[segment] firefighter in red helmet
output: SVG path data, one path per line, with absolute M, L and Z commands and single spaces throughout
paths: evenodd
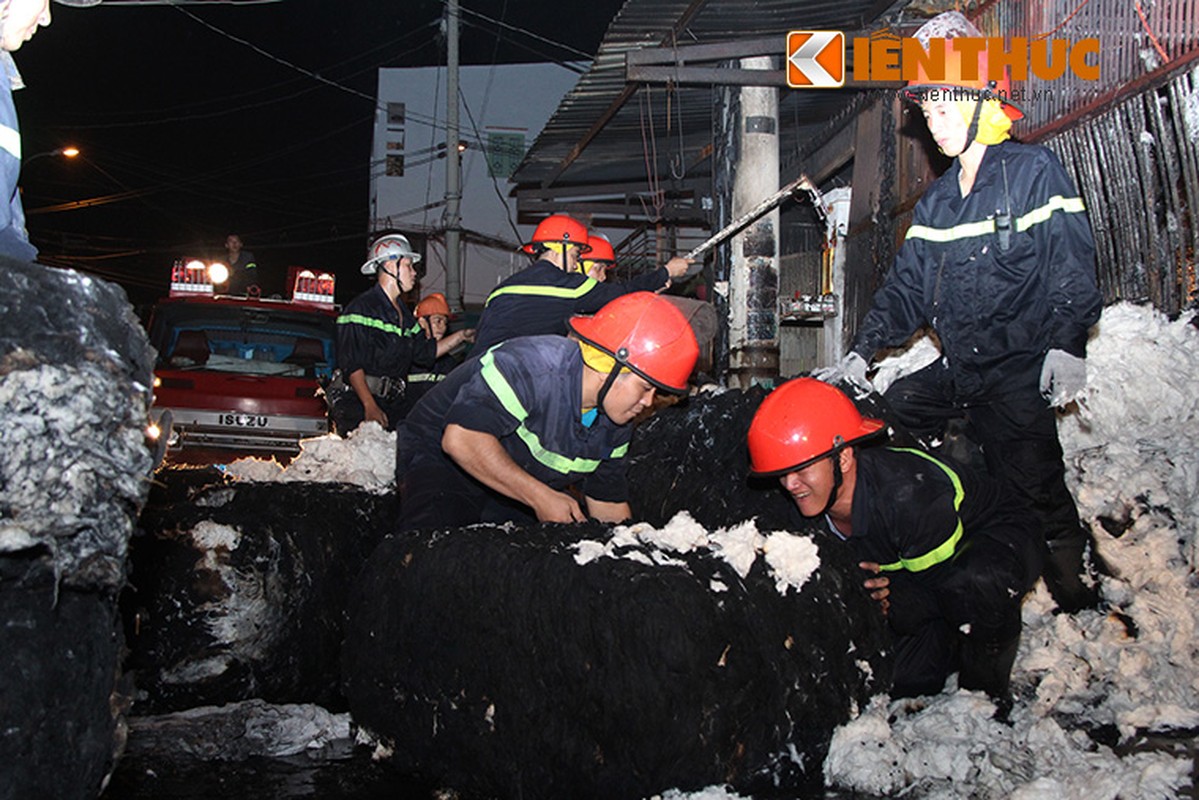
M 637 292 L 613 300 L 592 317 L 574 317 L 570 323 L 572 337 L 548 335 L 511 339 L 464 363 L 428 393 L 409 414 L 399 432 L 397 470 L 401 529 L 453 527 L 481 522 L 573 522 L 589 518 L 616 523 L 630 517 L 623 459 L 632 434 L 631 422 L 652 404 L 657 392 L 684 394 L 700 351 L 689 324 L 674 305 L 652 293 Z M 574 486 L 582 490 L 583 505 L 564 489 Z
M 521 336 L 548 334 L 566 335 L 566 321 L 574 314 L 592 314 L 615 298 L 633 291 L 661 291 L 686 272 L 690 262 L 682 258 L 671 259 L 665 266 L 643 273 L 624 283 L 600 282 L 586 274 L 581 262 L 591 250 L 587 227 L 568 215 L 556 214 L 546 218 L 538 225 L 532 238 L 522 249 L 537 259 L 533 264 L 509 277 L 489 295 L 479 322 L 474 352 L 481 352 L 502 341 Z
M 615 266 L 616 260 L 614 250 L 609 240 L 601 234 L 591 232 L 588 239 L 589 249 L 581 258 L 581 271 L 598 282 L 605 282 L 607 278 L 607 270 Z
M 1007 73 L 990 74 L 987 50 L 967 57 L 953 44 L 957 38 L 982 36 L 958 11 L 934 16 L 915 36 L 932 52 L 933 41 L 945 46 L 945 74 L 921 74 L 899 93 L 918 107 L 938 148 L 954 162 L 922 195 L 897 256 L 858 329 L 854 344 L 837 371 L 865 389 L 871 360 L 881 351 L 900 345 L 925 326 L 935 331 L 943 356 L 929 366 L 892 384 L 885 395 L 900 424 L 926 443 L 956 441 L 945 432 L 959 425 L 969 433 L 992 475 L 1008 483 L 1037 512 L 1043 523 L 1047 554 L 1045 582 L 1061 609 L 1070 612 L 1099 604 L 1098 586 L 1086 576 L 1086 550 L 1099 562 L 1066 483 L 1055 412 L 1083 394 L 1086 384 L 1085 356 L 1089 329 L 1098 321 L 1103 303 L 1097 285 L 1094 241 L 1083 200 L 1060 160 L 1049 148 L 1010 141 L 1011 123 L 1023 115 L 1012 101 Z M 817 373 L 833 379 L 837 372 Z
M 777 478 L 802 517 L 824 517 L 832 533 L 852 546 L 866 577 L 863 585 L 880 604 L 896 639 L 892 697 L 938 694 L 950 673 L 959 672 L 959 687 L 987 691 L 1003 709 L 1009 702 L 1009 681 L 1021 631 L 1021 602 L 1041 574 L 1040 525 L 1035 515 L 998 482 L 978 478 L 952 462 L 917 449 L 866 446 L 884 434 L 881 421 L 863 417 L 849 398 L 838 389 L 813 378 L 797 378 L 772 391 L 757 410 L 747 435 L 752 475 Z

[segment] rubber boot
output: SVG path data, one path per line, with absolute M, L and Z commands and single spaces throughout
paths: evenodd
M 997 709 L 996 718 L 1007 719 L 1013 704 L 1010 688 L 1010 675 L 1017 655 L 1020 638 L 1018 632 L 1015 636 L 999 641 L 980 641 L 978 636 L 966 636 L 961 645 L 959 680 L 959 688 L 983 691 L 995 702 Z
M 1091 537 L 1080 529 L 1078 536 L 1049 540 L 1043 575 L 1048 589 L 1062 612 L 1073 614 L 1084 609 L 1098 609 L 1101 603 L 1098 584 L 1087 568 L 1085 557 Z M 1091 554 L 1096 557 L 1095 547 L 1090 546 Z M 1084 575 L 1092 580 L 1083 581 Z

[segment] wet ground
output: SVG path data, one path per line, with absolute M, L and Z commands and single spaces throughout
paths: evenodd
M 399 774 L 385 766 L 371 761 L 369 749 L 358 747 L 344 758 L 319 760 L 303 755 L 278 759 L 256 758 L 238 762 L 210 762 L 175 758 L 167 759 L 141 754 L 125 757 L 121 762 L 101 800 L 239 800 L 244 797 L 259 800 L 292 800 L 296 798 L 318 798 L 324 800 L 484 800 L 456 794 Z M 864 796 L 828 791 L 805 795 L 787 794 L 776 798 L 758 797 L 754 800 L 841 800 L 871 800 Z
M 208 762 L 195 759 L 163 758 L 141 753 L 122 759 L 102 799 L 107 800 L 235 800 L 242 798 L 261 800 L 279 800 L 298 798 L 384 800 L 427 800 L 438 796 L 433 787 L 397 774 L 385 766 L 372 762 L 366 749 L 357 748 L 345 758 L 334 760 L 319 760 L 303 755 L 277 759 L 255 758 L 239 762 Z
M 207 762 L 194 759 L 162 758 L 140 752 L 123 758 L 101 800 L 237 800 L 248 797 L 257 800 L 291 800 L 298 798 L 329 800 L 484 800 L 456 795 L 394 771 L 371 760 L 369 749 L 358 747 L 335 758 L 315 758 L 304 755 L 276 759 L 256 758 L 238 762 Z M 1175 736 L 1155 735 L 1140 736 L 1115 748 L 1122 754 L 1149 751 L 1165 752 L 1194 760 L 1198 747 L 1194 731 Z M 864 795 L 825 791 L 817 794 L 779 796 L 799 800 L 871 800 Z M 1177 796 L 1193 800 L 1199 798 L 1198 780 Z M 755 800 L 779 800 L 775 798 L 755 798 Z

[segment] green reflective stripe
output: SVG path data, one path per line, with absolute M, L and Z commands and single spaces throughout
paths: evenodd
M 546 467 L 562 474 L 579 473 L 592 473 L 601 465 L 601 460 L 568 457 L 549 450 L 542 445 L 538 436 L 525 425 L 528 413 L 506 379 L 495 365 L 493 350 L 489 350 L 480 358 L 481 374 L 489 388 L 508 413 L 518 420 L 517 435 L 525 445 L 534 459 Z
M 1023 232 L 1034 225 L 1049 220 L 1054 212 L 1059 210 L 1068 213 L 1081 213 L 1085 211 L 1084 203 L 1080 197 L 1064 197 L 1056 194 L 1044 205 L 1018 218 L 1016 222 L 1016 231 Z
M 337 324 L 355 324 L 376 329 L 384 332 L 402 336 L 414 336 L 423 332 L 418 323 L 406 329 L 378 319 L 358 314 L 342 314 L 337 319 Z
M 961 540 L 964 532 L 960 516 L 958 516 L 956 526 L 951 536 L 943 543 L 924 555 L 909 559 L 901 559 L 897 562 L 879 566 L 881 571 L 891 571 L 906 570 L 912 572 L 922 571 L 948 560 L 954 555 L 957 543 Z M 954 506 L 955 512 L 959 511 L 965 494 L 959 476 L 942 462 L 919 450 L 908 448 L 889 448 L 894 451 L 915 454 L 933 463 L 946 473 L 954 488 Z
M 618 458 L 622 458 L 627 454 L 629 447 L 629 443 L 626 443 L 614 449 L 611 454 L 610 458 L 614 459 Z
M 528 285 L 513 285 L 498 288 L 490 294 L 485 303 L 485 307 L 496 297 L 509 294 L 560 298 L 565 299 L 576 299 L 590 292 L 598 283 L 595 279 L 589 277 L 577 287 L 573 288 L 554 286 Z
M 407 378 L 407 383 L 435 383 L 444 379 L 444 375 L 433 373 L 424 372 L 422 373 L 411 373 Z
M 943 243 L 992 234 L 996 230 L 993 218 L 981 221 L 961 224 L 948 228 L 935 228 L 923 225 L 912 225 L 908 231 L 904 239 L 920 239 L 939 243 Z M 1067 213 L 1081 213 L 1086 210 L 1081 197 L 1064 197 L 1056 194 L 1044 205 L 1027 213 L 1016 220 L 1016 232 L 1025 232 L 1034 225 L 1048 221 L 1057 210 Z
M 905 239 L 921 239 L 941 243 L 987 235 L 995 232 L 995 226 L 993 218 L 977 222 L 965 223 L 948 228 L 934 228 L 922 225 L 913 225 L 908 230 Z
M 481 369 L 481 374 L 493 394 L 501 403 L 505 410 L 522 424 L 528 415 L 524 407 L 506 379 L 495 365 L 493 351 L 489 349 L 480 359 Z

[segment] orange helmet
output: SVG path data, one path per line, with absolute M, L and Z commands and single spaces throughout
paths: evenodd
M 663 391 L 678 394 L 686 393 L 688 380 L 700 354 L 698 344 L 685 316 L 672 304 L 651 292 L 634 292 L 612 300 L 591 317 L 574 316 L 568 323 L 571 330 L 583 341 L 615 358 L 616 368 L 626 367 Z
M 419 302 L 415 309 L 415 315 L 418 319 L 432 315 L 442 315 L 448 317 L 450 316 L 450 310 L 445 297 L 441 292 L 435 292 L 428 295 Z
M 591 233 L 588 237 L 589 250 L 586 260 L 613 263 L 616 261 L 614 250 L 609 240 L 601 234 Z
M 1023 118 L 1023 112 L 1011 102 L 1010 78 L 1006 68 L 999 76 L 988 75 L 988 56 L 985 47 L 978 53 L 977 64 L 971 65 L 953 45 L 954 38 L 983 38 L 982 32 L 959 11 L 940 13 L 921 26 L 914 35 L 929 52 L 931 40 L 938 39 L 944 42 L 944 77 L 937 79 L 931 78 L 922 63 L 916 63 L 916 75 L 900 93 L 901 98 L 919 104 L 923 96 L 932 90 L 968 89 L 977 91 L 979 99 L 998 99 L 1005 114 L 1013 121 Z M 967 72 L 975 77 L 966 77 Z
M 863 417 L 849 398 L 837 388 L 813 378 L 804 377 L 792 380 L 775 389 L 763 402 L 755 414 L 748 433 L 748 442 L 751 464 L 751 474 L 758 476 L 777 476 L 801 469 L 823 458 L 874 435 L 884 427 L 880 420 Z
M 530 242 L 523 245 L 522 249 L 529 254 L 536 254 L 538 250 L 538 245 L 554 242 L 579 246 L 581 252 L 589 252 L 587 228 L 581 223 L 568 215 L 555 214 L 546 218 L 539 223 Z

